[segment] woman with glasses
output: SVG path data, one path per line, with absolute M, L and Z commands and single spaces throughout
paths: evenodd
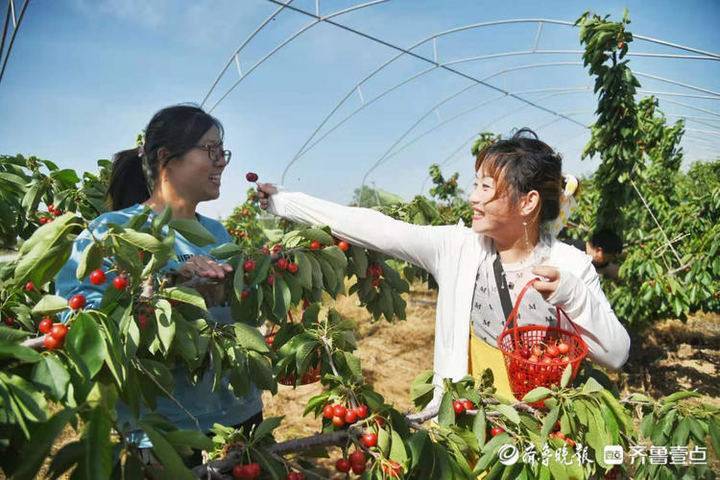
M 162 109 L 153 116 L 145 130 L 145 141 L 140 147 L 122 151 L 115 155 L 107 194 L 113 211 L 99 215 L 75 241 L 71 256 L 56 278 L 57 294 L 67 298 L 80 293 L 86 297 L 88 308 L 99 308 L 105 288 L 115 277 L 108 273 L 108 281 L 99 286 L 93 285 L 86 279 L 81 282 L 76 279 L 76 271 L 84 250 L 92 240 L 90 232 L 96 237 L 103 237 L 110 223 L 122 225 L 149 206 L 152 211 L 149 220 L 169 206 L 175 219 L 196 219 L 215 236 L 216 243 L 200 247 L 176 232 L 175 249 L 177 260 L 169 262 L 165 269 L 177 271 L 183 279 L 190 280 L 197 277 L 221 280 L 232 271 L 232 267 L 214 260 L 209 253 L 213 248 L 233 240 L 221 223 L 197 213 L 196 208 L 200 202 L 218 199 L 222 174 L 230 159 L 230 150 L 223 150 L 223 128 L 220 122 L 196 106 L 178 105 Z M 178 401 L 158 397 L 156 411 L 180 428 L 195 429 L 195 418 L 205 432 L 215 423 L 249 427 L 262 421 L 262 403 L 259 391 L 252 386 L 249 394 L 239 398 L 232 392 L 226 379 L 214 392 L 212 369 L 194 385 L 189 381 L 187 369 L 175 368 L 173 397 Z M 142 448 L 152 447 L 147 437 L 136 429 L 133 418 L 125 406 L 121 404 L 118 424 L 125 428 L 123 433 Z M 216 305 L 209 308 L 212 319 L 219 323 L 233 322 L 228 305 Z M 105 259 L 105 271 L 111 267 L 110 259 Z

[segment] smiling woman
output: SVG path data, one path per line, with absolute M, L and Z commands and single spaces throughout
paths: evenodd
M 231 266 L 217 261 L 209 255 L 212 249 L 233 240 L 221 223 L 196 213 L 198 203 L 219 198 L 221 174 L 230 160 L 230 151 L 223 149 L 223 127 L 219 121 L 194 105 L 176 105 L 161 110 L 154 115 L 145 131 L 145 142 L 138 147 L 116 153 L 107 194 L 114 210 L 97 217 L 75 240 L 71 256 L 56 278 L 56 294 L 68 297 L 80 294 L 86 298 L 88 307 L 99 308 L 107 285 L 124 277 L 114 270 L 111 259 L 105 258 L 102 270 L 107 272 L 107 282 L 93 284 L 87 277 L 83 282 L 76 279 L 76 271 L 86 248 L 94 239 L 106 235 L 110 223 L 122 225 L 147 207 L 151 209 L 148 222 L 169 207 L 173 218 L 195 218 L 216 238 L 214 243 L 198 246 L 178 232 L 175 233 L 175 254 L 179 260 L 169 261 L 164 270 L 177 270 L 181 278 L 192 281 L 199 277 L 222 279 L 233 270 Z M 209 367 L 205 376 L 192 383 L 185 368 L 174 369 L 174 400 L 159 397 L 155 411 L 181 428 L 192 428 L 198 425 L 207 432 L 214 423 L 249 427 L 262 421 L 260 393 L 253 385 L 247 395 L 238 398 L 232 391 L 225 379 L 213 390 L 213 369 Z M 142 448 L 151 448 L 149 440 L 136 426 L 137 419 L 120 403 L 118 410 L 118 422 L 125 436 Z M 208 303 L 212 321 L 225 324 L 233 322 L 229 306 Z M 188 465 L 200 464 L 200 458 L 193 458 Z
M 475 160 L 477 183 L 469 201 L 474 211 L 472 229 L 462 225 L 426 226 L 401 222 L 370 209 L 341 206 L 297 192 L 286 192 L 270 184 L 258 185 L 261 207 L 293 221 L 330 226 L 335 236 L 354 245 L 382 252 L 412 263 L 428 271 L 439 284 L 434 360 L 435 403 L 440 401 L 445 377 L 458 381 L 467 374 L 480 375 L 485 368 L 493 369 L 495 388 L 507 398 L 514 394 L 497 342 L 506 321 L 525 284 L 529 285 L 517 317 L 518 325 L 558 326 L 558 308 L 565 311 L 589 349 L 588 357 L 603 366 L 618 370 L 629 357 L 630 338 L 616 317 L 602 290 L 590 258 L 583 252 L 555 239 L 549 227 L 561 214 L 562 166 L 561 157 L 531 131 L 525 128 L 509 139 L 497 141 L 478 153 Z

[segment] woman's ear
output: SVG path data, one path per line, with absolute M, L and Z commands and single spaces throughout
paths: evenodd
M 540 202 L 540 195 L 536 190 L 532 190 L 526 194 L 521 201 L 520 208 L 520 214 L 524 217 L 528 217 L 539 208 Z

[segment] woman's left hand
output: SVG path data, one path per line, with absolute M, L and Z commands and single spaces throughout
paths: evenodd
M 533 267 L 532 273 L 545 278 L 546 280 L 541 279 L 535 282 L 533 286 L 543 297 L 546 300 L 556 291 L 560 283 L 560 274 L 559 270 L 553 267 L 544 265 Z

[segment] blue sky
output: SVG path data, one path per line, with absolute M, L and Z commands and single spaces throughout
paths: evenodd
M 277 7 L 266 0 L 114 0 L 31 0 L 0 89 L 0 152 L 33 154 L 79 170 L 94 170 L 96 160 L 133 145 L 134 139 L 155 111 L 170 104 L 201 101 L 234 50 Z M 347 203 L 370 167 L 399 140 L 398 149 L 424 131 L 433 131 L 384 161 L 368 178 L 368 182 L 408 198 L 420 192 L 430 163 L 446 162 L 446 172 L 460 171 L 462 186 L 471 181 L 472 161 L 466 141 L 482 129 L 507 134 L 513 127 L 530 126 L 564 155 L 566 171 L 578 174 L 591 172 L 598 163 L 579 159 L 589 131 L 564 119 L 548 124 L 555 117 L 509 98 L 492 100 L 500 94 L 479 85 L 443 103 L 433 112 L 435 106 L 472 83 L 437 68 L 383 97 L 351 118 L 301 158 L 287 171 L 286 187 Z M 257 171 L 262 180 L 278 182 L 285 167 L 324 118 L 359 81 L 397 53 L 393 50 L 327 24 L 317 24 L 250 73 L 212 112 L 225 124 L 227 145 L 234 157 L 224 175 L 220 199 L 200 205 L 200 212 L 216 217 L 227 215 L 244 197 L 246 170 Z M 463 0 L 393 0 L 334 18 L 338 22 L 406 48 L 438 32 L 474 23 L 517 18 L 540 18 L 573 21 L 586 9 L 619 18 L 625 5 L 630 9 L 632 32 L 713 52 L 720 52 L 720 1 L 528 1 L 494 2 Z M 487 81 L 510 92 L 591 86 L 577 54 L 517 56 L 456 64 L 452 67 L 477 78 L 498 74 Z M 537 33 L 534 23 L 463 31 L 437 40 L 438 59 L 443 62 L 481 55 L 531 49 Z M 717 99 L 661 97 L 661 107 L 669 114 L 694 116 L 685 146 L 688 160 L 710 157 L 720 146 L 720 106 Z M 633 69 L 720 92 L 720 62 L 632 57 Z M 239 56 L 244 71 L 311 20 L 286 9 L 253 39 Z M 590 91 L 567 93 L 527 93 L 523 96 L 585 124 L 592 122 L 595 103 Z M 360 87 L 365 102 L 428 67 L 427 63 L 403 57 Z M 576 28 L 544 25 L 537 49 L 580 50 Z M 640 79 L 646 90 L 714 96 L 644 77 Z M 357 91 L 339 108 L 321 134 L 363 104 Z M 210 97 L 209 107 L 239 78 L 233 64 Z M 320 0 L 321 12 L 327 14 L 362 2 L 358 0 Z M 630 51 L 657 53 L 684 53 L 637 40 Z M 293 5 L 313 12 L 315 0 L 294 0 Z M 431 42 L 415 50 L 419 55 L 434 56 Z M 402 134 L 429 112 L 431 112 L 401 142 Z M 680 102 L 706 112 L 671 103 Z

